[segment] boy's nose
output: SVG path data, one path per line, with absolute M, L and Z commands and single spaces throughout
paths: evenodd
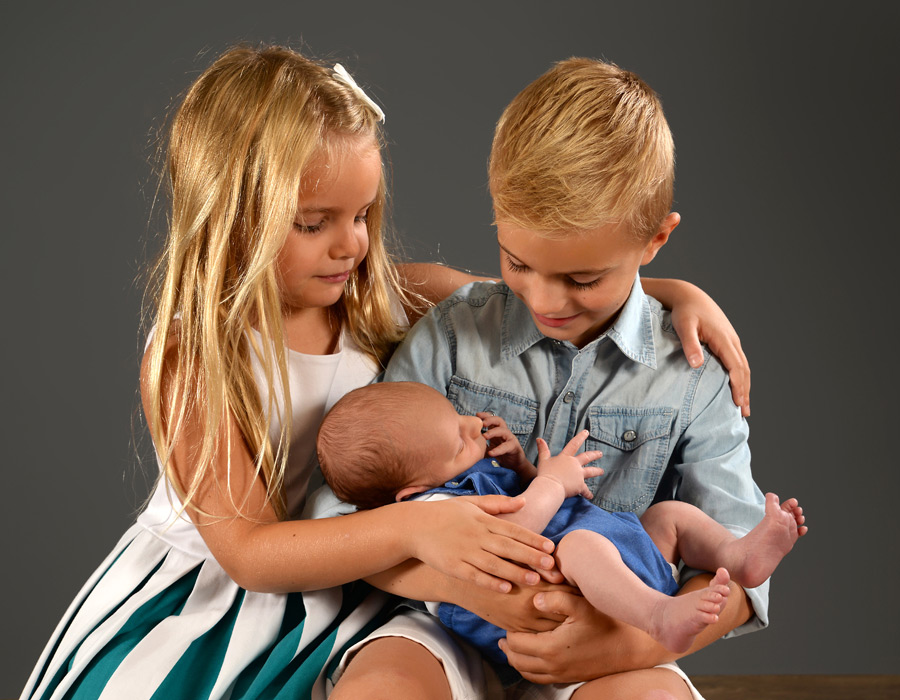
M 554 283 L 549 281 L 541 280 L 533 280 L 529 286 L 525 296 L 526 305 L 530 307 L 531 311 L 543 316 L 552 316 L 561 312 L 565 307 L 566 301 L 564 295 L 560 294 Z

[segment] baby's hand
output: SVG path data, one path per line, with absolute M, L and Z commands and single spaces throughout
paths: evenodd
M 536 474 L 535 468 L 528 460 L 518 440 L 509 429 L 504 419 L 491 413 L 480 412 L 475 415 L 481 419 L 485 428 L 483 435 L 488 443 L 487 456 L 496 459 L 501 466 L 514 471 L 523 479 L 530 481 Z
M 598 467 L 589 467 L 583 466 L 603 456 L 601 451 L 587 451 L 576 454 L 589 434 L 587 430 L 583 430 L 571 440 L 557 456 L 551 456 L 547 443 L 541 438 L 537 439 L 538 451 L 538 476 L 551 478 L 561 484 L 565 491 L 566 498 L 581 495 L 591 499 L 592 494 L 585 483 L 585 479 L 602 475 L 604 471 Z

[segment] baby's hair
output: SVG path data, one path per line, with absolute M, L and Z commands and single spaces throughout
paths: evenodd
M 409 382 L 387 382 L 365 386 L 347 393 L 327 414 L 320 427 L 317 440 L 317 453 L 323 476 L 338 498 L 366 510 L 395 502 L 396 494 L 410 484 L 410 479 L 425 458 L 424 445 L 417 445 L 409 435 L 412 427 L 408 417 L 425 386 Z
M 148 426 L 168 477 L 186 508 L 191 504 L 214 459 L 224 450 L 230 464 L 230 445 L 243 442 L 255 459 L 257 473 L 266 483 L 268 498 L 279 518 L 285 517 L 283 485 L 291 421 L 281 302 L 275 262 L 294 221 L 302 176 L 316 159 L 338 156 L 338 149 L 382 144 L 377 114 L 333 70 L 285 48 L 239 46 L 225 52 L 191 85 L 174 117 L 168 136 L 168 183 L 171 202 L 167 241 L 148 294 L 154 309 L 155 334 L 150 342 L 145 391 Z M 403 297 L 395 269 L 385 249 L 381 228 L 387 202 L 383 176 L 375 202 L 368 210 L 369 253 L 348 282 L 341 300 L 328 310 L 335 328 L 343 327 L 376 364 L 381 364 L 404 333 L 392 317 L 391 294 Z M 180 483 L 171 465 L 172 448 L 189 419 L 202 434 L 192 458 L 197 466 L 187 484 Z M 268 391 L 268 405 L 263 407 L 251 367 L 250 352 L 259 357 Z M 269 442 L 269 428 L 275 417 L 281 420 L 281 436 L 274 450 Z
M 612 64 L 586 58 L 573 58 L 560 62 L 520 92 L 506 108 L 497 125 L 490 158 L 489 177 L 496 221 L 504 221 L 555 239 L 609 224 L 623 224 L 641 241 L 651 238 L 671 208 L 674 177 L 674 144 L 659 98 L 639 77 Z

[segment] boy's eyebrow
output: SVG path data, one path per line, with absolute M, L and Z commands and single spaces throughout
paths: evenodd
M 570 276 L 591 275 L 600 275 L 605 274 L 612 270 L 614 266 L 609 266 L 604 268 L 569 271 L 557 274 L 562 274 Z M 518 260 L 522 260 L 518 256 L 508 249 L 501 243 L 498 240 L 498 244 L 501 249 L 510 256 Z

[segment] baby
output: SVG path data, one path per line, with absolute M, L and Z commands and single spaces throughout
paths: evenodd
M 764 520 L 740 539 L 691 504 L 668 500 L 651 505 L 639 519 L 634 513 L 608 512 L 592 504 L 584 479 L 602 474 L 601 468 L 585 466 L 603 455 L 595 450 L 576 454 L 589 433 L 581 430 L 556 457 L 540 439 L 537 468 L 528 461 L 521 446 L 502 418 L 488 414 L 461 417 L 443 395 L 426 385 L 410 382 L 388 382 L 362 387 L 344 396 L 325 417 L 318 435 L 317 450 L 324 477 L 339 498 L 366 510 L 421 494 L 431 497 L 482 494 L 524 495 L 525 505 L 517 512 L 497 516 L 515 521 L 554 540 L 559 571 L 599 611 L 644 630 L 676 654 L 687 650 L 700 632 L 715 622 L 728 597 L 730 578 L 747 589 L 763 584 L 806 529 L 802 509 L 795 498 L 780 504 L 777 495 L 767 493 Z M 495 660 L 506 661 L 496 645 L 505 632 L 456 606 L 442 603 L 438 615 L 443 622 Z M 707 588 L 680 596 L 673 573 L 679 560 L 693 568 L 717 572 Z

